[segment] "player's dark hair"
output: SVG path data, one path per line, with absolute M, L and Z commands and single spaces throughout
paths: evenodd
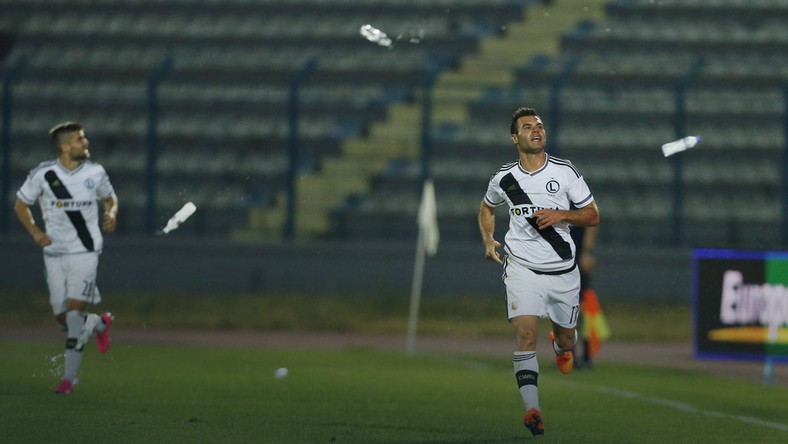
M 62 140 L 62 136 L 69 134 L 73 132 L 82 130 L 84 128 L 80 123 L 68 121 L 67 122 L 63 122 L 56 125 L 49 131 L 50 139 L 55 148 L 59 147 Z
M 518 133 L 517 125 L 517 120 L 524 116 L 538 116 L 537 112 L 534 108 L 522 107 L 516 110 L 512 116 L 510 124 L 510 133 L 513 135 Z

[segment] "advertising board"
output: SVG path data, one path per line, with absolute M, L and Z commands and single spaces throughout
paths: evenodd
M 714 359 L 742 359 L 757 360 L 772 359 L 777 362 L 788 362 L 788 252 L 719 250 L 699 249 L 693 252 L 693 293 L 694 347 L 696 357 Z

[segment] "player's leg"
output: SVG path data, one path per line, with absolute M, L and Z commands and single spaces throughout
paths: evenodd
M 66 261 L 63 256 L 48 256 L 44 255 L 45 275 L 50 295 L 50 302 L 55 319 L 64 330 L 68 331 L 68 300 L 66 296 L 67 292 L 67 270 Z M 64 376 L 60 383 L 55 389 L 55 393 L 62 394 L 70 394 L 72 391 L 72 383 L 73 379 L 66 379 L 64 370 Z M 73 351 L 77 341 L 69 341 L 69 334 L 67 333 L 66 345 L 64 354 L 66 363 L 65 367 L 74 360 Z
M 87 344 L 91 335 L 96 332 L 96 337 L 97 347 L 101 353 L 107 353 L 110 344 L 109 333 L 109 328 L 114 318 L 109 311 L 100 315 L 93 313 L 88 313 L 84 316 L 85 321 L 78 337 L 76 348 L 81 349 Z
M 536 354 L 539 317 L 545 312 L 545 305 L 542 298 L 536 292 L 538 283 L 534 274 L 523 267 L 513 266 L 507 262 L 506 272 L 504 280 L 507 288 L 507 308 L 510 322 L 515 330 L 517 346 L 512 358 L 515 376 L 519 391 L 526 411 L 523 422 L 533 435 L 544 435 L 544 430 L 538 393 L 538 383 L 539 367 Z
M 99 320 L 96 324 L 94 330 L 97 334 L 96 339 L 98 349 L 100 353 L 105 353 L 108 351 L 110 344 L 110 338 L 109 333 L 111 324 L 115 317 L 110 312 L 105 312 L 99 316 Z
M 66 279 L 67 279 L 62 256 L 44 256 L 45 276 L 49 292 L 49 301 L 56 321 L 61 328 L 65 331 L 66 327 L 66 303 L 67 299 L 66 290 Z
M 550 288 L 547 311 L 552 322 L 552 329 L 550 333 L 550 340 L 556 356 L 556 361 L 561 372 L 566 374 L 570 372 L 574 365 L 574 356 L 573 352 L 574 346 L 577 341 L 577 332 L 576 328 L 579 315 L 579 295 L 580 281 L 578 269 L 574 269 L 570 272 L 561 275 L 549 276 Z
M 83 254 L 75 255 L 71 265 L 73 282 L 82 283 L 71 288 L 69 293 L 73 299 L 83 301 L 86 305 L 83 309 L 85 316 L 85 323 L 79 337 L 79 346 L 84 346 L 93 333 L 97 333 L 97 344 L 100 352 L 105 353 L 109 346 L 109 327 L 114 317 L 109 313 L 104 313 L 100 315 L 92 313 L 87 313 L 87 304 L 98 304 L 101 300 L 101 295 L 96 284 L 97 270 L 100 256 L 96 253 L 85 253 Z
M 111 313 L 107 312 L 100 315 L 93 313 L 87 313 L 85 316 L 85 321 L 78 338 L 76 348 L 81 349 L 87 344 L 91 335 L 96 332 L 96 337 L 97 347 L 100 353 L 107 353 L 110 344 L 109 331 L 110 326 L 114 318 Z
M 557 324 L 553 323 L 553 328 L 550 332 L 549 338 L 555 354 L 555 360 L 560 371 L 565 374 L 570 373 L 574 367 L 574 351 L 573 347 L 576 342 L 578 332 L 574 329 L 567 329 Z M 559 344 L 558 337 L 562 338 L 563 345 Z M 565 338 L 574 336 L 574 340 L 568 340 Z
M 526 410 L 533 408 L 540 409 L 537 389 L 539 369 L 536 353 L 536 342 L 539 317 L 530 315 L 523 315 L 511 319 L 511 323 L 515 330 L 517 338 L 517 348 L 513 355 L 513 363 L 515 375 L 517 382 Z
M 64 287 L 67 296 L 64 316 L 66 321 L 67 335 L 65 350 L 65 361 L 63 379 L 56 393 L 70 393 L 82 361 L 84 341 L 80 343 L 79 339 L 83 334 L 86 318 L 86 311 L 88 303 L 97 303 L 100 299 L 95 285 L 96 273 L 98 262 L 98 255 L 94 253 L 66 255 L 59 258 L 60 268 L 65 276 Z
M 535 436 L 544 435 L 544 428 L 541 413 L 541 407 L 539 401 L 538 386 L 539 366 L 536 354 L 536 341 L 538 334 L 538 327 L 539 317 L 532 315 L 522 315 L 511 319 L 511 323 L 515 329 L 517 338 L 517 349 L 513 354 L 513 365 L 516 380 L 526 413 L 523 419 L 524 426 Z
M 65 348 L 65 352 L 63 380 L 69 382 L 69 385 L 73 383 L 77 376 L 78 371 L 80 367 L 83 355 L 83 348 L 78 345 L 78 338 L 85 322 L 85 311 L 87 304 L 83 301 L 72 299 L 68 299 L 67 304 L 67 310 L 65 314 L 67 329 L 67 336 Z
M 573 351 L 574 347 L 577 342 L 578 337 L 578 333 L 575 327 L 568 328 L 552 322 L 552 339 L 554 351 L 558 354 L 560 354 L 566 351 Z

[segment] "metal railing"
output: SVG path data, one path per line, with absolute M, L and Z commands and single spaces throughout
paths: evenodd
M 158 181 L 157 162 L 160 149 L 158 124 L 159 126 L 159 87 L 170 71 L 174 63 L 174 56 L 167 56 L 152 74 L 148 83 L 148 107 L 147 111 L 148 117 L 147 146 L 146 173 L 146 199 L 145 228 L 147 233 L 152 234 L 157 231 L 157 201 Z
M 156 167 L 160 150 L 159 133 L 159 87 L 173 68 L 174 57 L 166 57 L 148 79 L 147 123 L 147 154 L 145 174 L 145 231 L 150 234 L 156 232 L 157 216 L 157 200 L 159 172 Z M 305 61 L 292 75 L 289 86 L 288 119 L 289 130 L 287 146 L 289 162 L 287 167 L 285 188 L 288 198 L 285 221 L 282 228 L 283 237 L 291 241 L 295 236 L 297 181 L 300 159 L 299 120 L 299 92 L 305 80 L 319 63 L 315 57 Z M 9 205 L 13 198 L 11 181 L 13 156 L 14 86 L 19 79 L 24 77 L 26 58 L 18 58 L 2 75 L 2 133 L 0 137 L 2 153 L 2 167 L 0 171 L 0 183 L 2 187 L 0 214 L 0 234 L 8 233 L 12 211 Z M 448 65 L 443 61 L 439 61 L 427 69 L 422 83 L 420 159 L 422 181 L 429 176 L 432 162 L 431 145 L 431 132 L 433 112 L 432 89 L 438 76 Z M 671 160 L 672 172 L 672 207 L 670 220 L 674 245 L 685 242 L 684 230 L 686 222 L 683 214 L 685 189 L 682 156 L 674 156 Z M 783 245 L 788 245 L 788 83 L 782 87 L 784 140 L 780 169 L 782 173 L 780 187 L 780 237 Z M 704 63 L 703 59 L 699 58 L 675 84 L 675 112 L 672 120 L 676 138 L 685 137 L 687 125 L 686 96 L 691 90 Z M 556 75 L 549 88 L 549 121 L 554 138 L 561 129 L 561 111 L 559 107 L 559 97 L 568 77 L 572 75 L 576 64 L 570 59 Z
M 283 230 L 284 238 L 289 241 L 294 240 L 296 231 L 296 201 L 298 193 L 297 186 L 297 178 L 300 165 L 300 147 L 299 134 L 300 112 L 300 89 L 307 76 L 317 67 L 317 58 L 310 57 L 299 67 L 292 77 L 289 85 L 288 94 L 288 165 L 286 190 L 287 196 L 287 203 L 285 219 Z
M 19 73 L 26 63 L 26 58 L 22 57 L 14 62 L 6 73 L 2 76 L 2 88 L 3 94 L 2 111 L 3 115 L 2 120 L 2 168 L 0 172 L 0 202 L 0 233 L 4 233 L 8 232 L 10 215 L 11 211 L 8 205 L 9 197 L 11 190 L 11 161 L 12 147 L 13 85 Z

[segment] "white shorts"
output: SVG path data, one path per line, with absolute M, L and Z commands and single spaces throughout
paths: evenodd
M 580 273 L 577 267 L 563 274 L 541 274 L 533 271 L 515 261 L 511 260 L 507 257 L 504 263 L 503 280 L 506 286 L 508 316 L 510 320 L 515 317 L 525 315 L 532 315 L 540 317 L 548 317 L 557 324 L 566 328 L 572 328 L 576 326 L 579 314 Z
M 96 280 L 99 254 L 95 252 L 61 255 L 60 256 L 44 255 L 46 278 L 50 295 L 50 302 L 54 315 L 65 313 L 67 305 L 67 299 L 73 299 L 95 304 L 101 301 L 100 293 L 96 285 Z

